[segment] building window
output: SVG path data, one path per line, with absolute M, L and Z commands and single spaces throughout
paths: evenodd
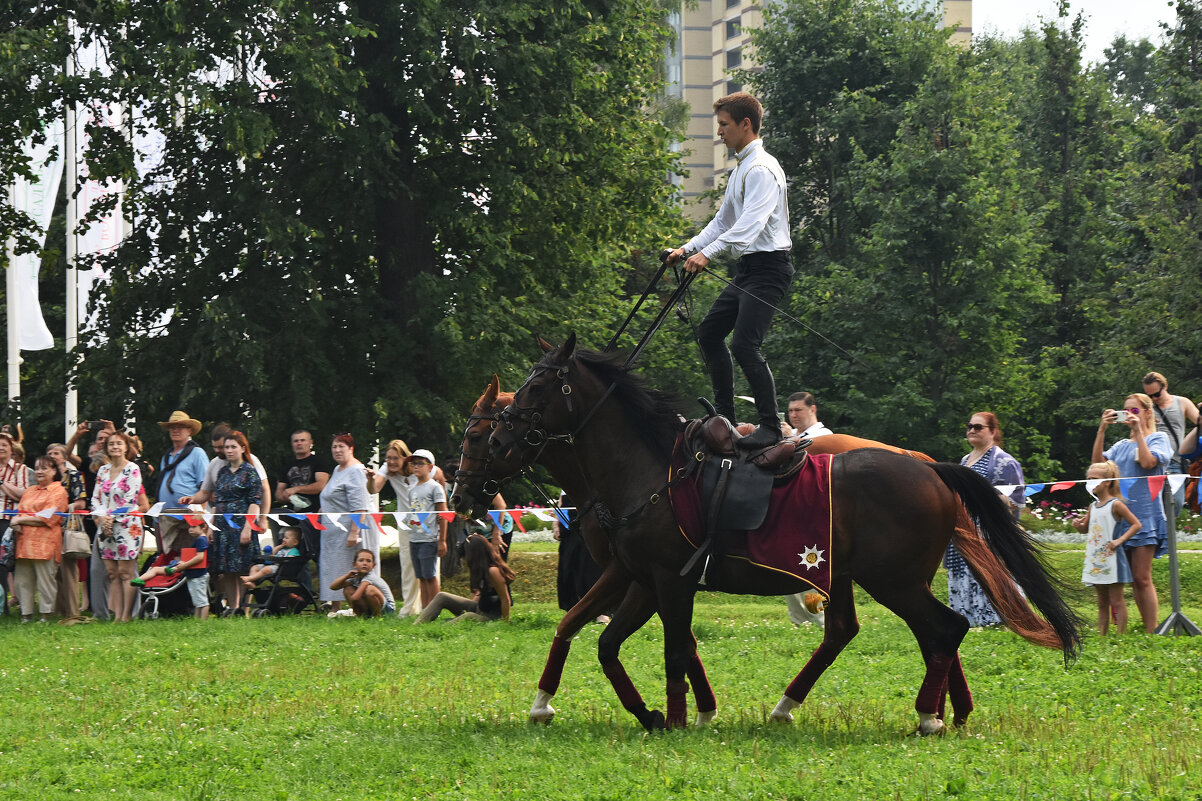
M 726 66 L 727 70 L 738 68 L 741 64 L 741 48 L 736 48 L 727 52 L 726 57 Z
M 726 0 L 726 5 L 727 9 L 740 7 L 742 4 L 742 0 Z
M 743 91 L 743 85 L 736 82 L 728 81 L 726 85 L 726 94 L 728 95 Z
M 731 39 L 736 38 L 741 35 L 741 18 L 737 18 L 726 22 L 726 38 Z

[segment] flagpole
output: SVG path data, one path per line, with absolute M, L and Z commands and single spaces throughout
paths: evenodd
M 78 423 L 78 396 L 74 381 L 75 351 L 78 339 L 78 281 L 76 228 L 78 224 L 76 138 L 76 111 L 74 101 L 65 103 L 65 134 L 64 139 L 66 179 L 66 264 L 65 349 L 68 359 L 68 371 L 69 377 L 65 399 L 65 437 L 69 440 L 76 430 Z M 74 23 L 69 15 L 66 22 L 69 47 L 65 71 L 68 82 L 73 78 L 75 53 Z
M 20 390 L 20 367 L 21 361 L 19 344 L 18 321 L 15 312 L 14 299 L 17 293 L 15 239 L 11 237 L 6 241 L 6 255 L 7 259 L 6 276 L 7 358 L 7 397 L 10 406 L 16 406 L 19 412 Z M 15 208 L 17 204 L 15 184 L 7 186 L 8 200 L 11 206 Z

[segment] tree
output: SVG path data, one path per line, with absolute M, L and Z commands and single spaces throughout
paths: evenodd
M 643 0 L 604 0 L 537 6 L 528 2 L 298 3 L 282 0 L 229 4 L 128 1 L 97 4 L 79 19 L 83 38 L 103 38 L 115 73 L 80 77 L 78 95 L 135 109 L 135 126 L 164 135 L 162 160 L 140 172 L 129 143 L 111 137 L 93 145 L 90 169 L 127 179 L 134 234 L 110 259 L 79 381 L 96 381 L 95 399 L 114 409 L 135 389 L 137 418 L 150 421 L 179 406 L 204 419 L 230 419 L 270 450 L 283 451 L 290 428 L 301 423 L 319 431 L 350 430 L 368 440 L 402 435 L 447 454 L 465 410 L 495 369 L 513 386 L 532 357 L 533 332 L 556 336 L 576 327 L 587 341 L 600 341 L 622 307 L 628 274 L 682 225 L 672 203 L 673 133 L 656 116 L 660 61 L 667 35 L 662 8 Z

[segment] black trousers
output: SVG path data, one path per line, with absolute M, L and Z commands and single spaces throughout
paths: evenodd
M 735 422 L 733 358 L 739 362 L 755 400 L 760 424 L 778 425 L 778 409 L 773 376 L 760 348 L 776 311 L 771 307 L 780 305 L 794 273 L 788 251 L 749 253 L 738 260 L 733 286 L 727 286 L 714 302 L 697 331 L 698 340 L 710 372 L 716 410 Z M 732 333 L 729 349 L 724 340 Z

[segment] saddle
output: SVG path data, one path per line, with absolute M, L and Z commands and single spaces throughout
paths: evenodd
M 693 454 L 692 467 L 697 476 L 698 488 L 705 510 L 707 540 L 682 571 L 681 576 L 691 569 L 699 558 L 710 551 L 716 537 L 726 532 L 755 530 L 762 525 L 767 514 L 771 491 L 777 482 L 786 481 L 799 472 L 807 457 L 805 450 L 811 440 L 793 437 L 782 439 L 766 449 L 750 450 L 739 447 L 742 437 L 725 417 L 712 414 L 704 418 L 692 420 L 686 425 L 683 436 L 687 452 Z

